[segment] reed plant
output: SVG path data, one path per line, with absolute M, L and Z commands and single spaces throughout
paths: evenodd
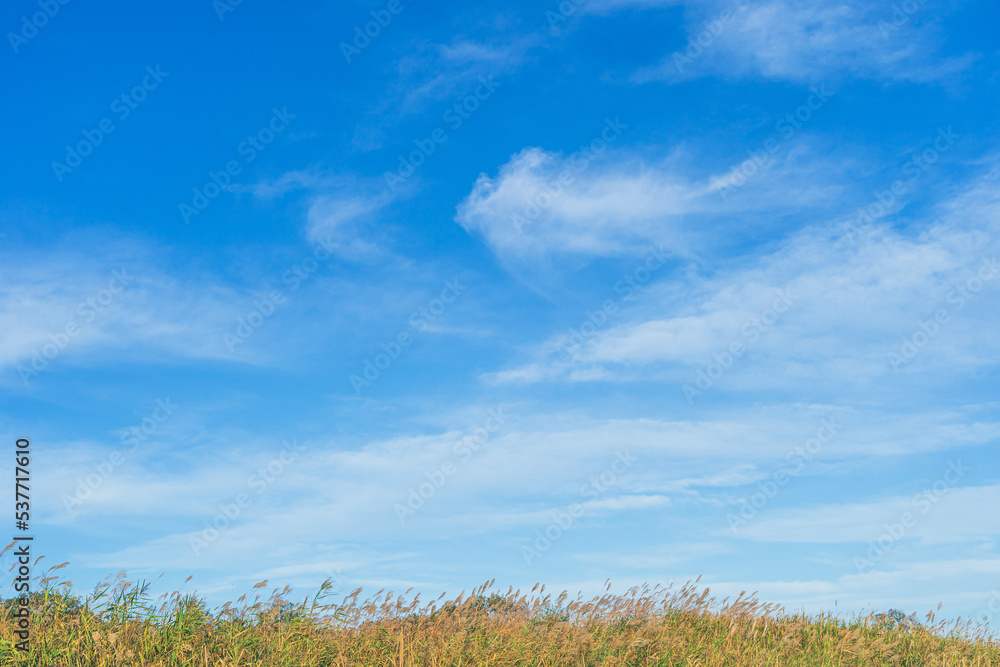
M 52 573 L 63 565 L 46 572 L 31 595 L 32 621 L 30 651 L 17 651 L 12 600 L 0 604 L 0 664 L 54 667 L 107 667 L 125 665 L 160 667 L 434 666 L 682 666 L 721 667 L 891 665 L 897 667 L 959 666 L 976 667 L 1000 665 L 1000 647 L 983 629 L 970 624 L 936 622 L 933 611 L 921 620 L 895 610 L 851 617 L 793 615 L 744 592 L 734 599 L 715 600 L 697 580 L 680 587 L 636 587 L 619 596 L 610 592 L 590 598 L 548 595 L 541 584 L 528 591 L 495 589 L 493 581 L 458 597 L 422 603 L 419 596 L 382 590 L 363 600 L 360 588 L 336 600 L 329 580 L 313 596 L 293 602 L 288 588 L 268 590 L 265 580 L 237 600 L 212 610 L 196 595 L 176 593 L 153 600 L 148 582 L 129 580 L 123 572 L 98 586 L 91 595 L 81 598 L 71 594 L 72 585 Z

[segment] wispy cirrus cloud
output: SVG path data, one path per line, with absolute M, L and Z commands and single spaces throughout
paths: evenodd
M 935 56 L 941 49 L 943 40 L 934 20 L 941 9 L 927 4 L 907 13 L 889 1 L 876 3 L 793 0 L 769 0 L 765 2 L 688 2 L 688 42 L 663 57 L 658 65 L 638 70 L 631 78 L 636 83 L 658 80 L 675 81 L 711 74 L 726 77 L 758 76 L 801 83 L 814 83 L 847 77 L 894 81 L 933 82 L 956 76 L 969 66 L 976 56 L 969 54 L 946 57 Z
M 221 334 L 238 316 L 237 291 L 217 283 L 211 275 L 179 277 L 163 263 L 154 249 L 138 242 L 95 235 L 41 251 L 21 253 L 16 269 L 6 262 L 0 272 L 4 288 L 0 294 L 0 321 L 4 322 L 0 336 L 0 364 L 27 381 L 59 364 L 83 365 L 105 361 L 110 357 L 122 359 L 148 359 L 156 355 L 173 359 L 213 359 L 226 357 Z
M 360 151 L 371 151 L 382 147 L 387 129 L 409 116 L 426 112 L 438 105 L 441 109 L 435 114 L 439 117 L 452 105 L 478 86 L 480 79 L 495 77 L 499 80 L 521 68 L 531 58 L 530 52 L 540 41 L 538 36 L 531 33 L 521 34 L 508 34 L 503 21 L 498 19 L 499 26 L 485 26 L 482 34 L 457 36 L 447 42 L 418 41 L 410 45 L 407 53 L 394 61 L 392 67 L 396 75 L 383 94 L 371 105 L 365 119 L 355 127 L 353 144 Z
M 726 382 L 746 388 L 779 382 L 791 385 L 810 377 L 851 383 L 861 377 L 869 381 L 897 373 L 925 371 L 953 374 L 1000 363 L 1000 348 L 989 338 L 989 317 L 1000 302 L 1000 245 L 997 224 L 1000 199 L 984 185 L 996 182 L 995 172 L 972 182 L 966 190 L 936 207 L 941 214 L 918 225 L 922 233 L 901 233 L 884 224 L 873 226 L 856 238 L 847 232 L 851 224 L 839 218 L 793 232 L 777 246 L 738 262 L 738 269 L 720 269 L 706 276 L 694 272 L 677 278 L 684 286 L 648 287 L 638 300 L 624 304 L 614 321 L 578 341 L 570 331 L 538 345 L 532 362 L 486 376 L 492 382 L 587 381 L 631 378 L 642 368 L 657 369 L 660 381 L 691 382 L 691 370 L 713 363 L 713 355 L 727 352 L 735 341 L 752 351 L 728 374 Z M 788 295 L 787 313 L 765 327 L 759 319 L 782 293 Z M 911 338 L 922 344 L 918 355 L 905 345 Z M 605 256 L 617 251 L 612 244 L 605 244 Z M 933 330 L 933 340 L 925 341 L 923 330 Z M 763 366 L 772 370 L 764 376 L 757 372 Z
M 270 200 L 281 198 L 292 193 L 304 195 L 306 209 L 304 235 L 312 244 L 322 241 L 325 247 L 331 248 L 344 260 L 362 262 L 385 256 L 389 248 L 378 237 L 378 214 L 409 191 L 404 185 L 397 190 L 389 190 L 381 178 L 361 178 L 351 175 L 334 174 L 319 168 L 290 171 L 277 178 L 252 185 L 245 189 L 259 199 Z
M 517 262 L 555 256 L 634 256 L 647 251 L 651 243 L 689 257 L 707 221 L 719 215 L 748 214 L 755 216 L 766 210 L 820 207 L 838 192 L 831 180 L 827 162 L 800 165 L 801 151 L 791 151 L 772 160 L 756 179 L 753 187 L 730 195 L 722 191 L 729 189 L 731 166 L 718 173 L 702 171 L 702 175 L 692 175 L 691 157 L 686 150 L 676 149 L 654 162 L 623 149 L 598 152 L 586 150 L 567 156 L 537 148 L 527 148 L 512 156 L 494 177 L 482 174 L 459 206 L 456 219 L 467 231 L 481 235 L 502 261 Z M 605 124 L 620 126 L 623 122 L 617 118 Z M 746 153 L 735 157 L 734 162 L 746 161 Z

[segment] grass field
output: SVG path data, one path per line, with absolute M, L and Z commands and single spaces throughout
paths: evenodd
M 636 588 L 620 596 L 608 594 L 589 600 L 552 597 L 538 584 L 527 594 L 512 590 L 497 592 L 490 581 L 468 595 L 425 603 L 416 598 L 383 591 L 362 602 L 359 589 L 336 600 L 327 582 L 314 597 L 292 603 L 288 590 L 266 592 L 267 581 L 258 583 L 250 593 L 211 612 L 197 597 L 175 594 L 153 601 L 147 583 L 128 581 L 122 572 L 84 599 L 69 595 L 70 583 L 47 575 L 32 598 L 33 612 L 30 653 L 17 652 L 12 601 L 3 603 L 0 665 L 105 667 L 113 665 L 184 666 L 426 665 L 430 666 L 585 665 L 795 666 L 816 665 L 973 666 L 1000 665 L 1000 646 L 970 625 L 935 623 L 933 612 L 920 621 L 894 610 L 861 618 L 807 617 L 786 614 L 745 594 L 734 600 L 715 601 L 696 581 L 679 588 Z

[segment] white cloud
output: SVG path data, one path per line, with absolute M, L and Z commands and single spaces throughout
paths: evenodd
M 734 76 L 753 74 L 775 79 L 815 83 L 845 76 L 887 80 L 933 81 L 953 77 L 968 66 L 973 56 L 934 59 L 940 41 L 934 27 L 919 14 L 935 11 L 926 6 L 899 18 L 897 4 L 832 0 L 772 0 L 763 2 L 689 2 L 688 42 L 663 58 L 658 65 L 633 74 L 633 81 L 677 80 L 710 73 Z
M 393 506 L 407 503 L 411 491 L 436 476 L 439 487 L 409 524 L 438 534 L 453 535 L 461 523 L 474 523 L 481 531 L 548 519 L 548 508 L 580 503 L 590 512 L 654 510 L 670 502 L 666 493 L 718 503 L 723 489 L 744 489 L 777 466 L 787 466 L 786 458 L 815 434 L 824 417 L 840 424 L 834 443 L 818 457 L 832 462 L 984 445 L 1000 438 L 1000 424 L 972 423 L 971 415 L 934 412 L 913 416 L 859 415 L 850 410 L 829 406 L 783 406 L 697 421 L 640 419 L 595 419 L 572 414 L 535 416 L 508 422 L 476 451 L 454 449 L 470 429 L 373 441 L 356 450 L 343 450 L 333 442 L 302 442 L 303 450 L 258 496 L 249 478 L 277 458 L 283 449 L 277 440 L 235 433 L 226 438 L 205 434 L 218 457 L 206 461 L 190 455 L 189 465 L 165 473 L 147 466 L 149 460 L 170 450 L 184 424 L 174 425 L 115 470 L 79 509 L 76 523 L 102 522 L 113 516 L 154 514 L 176 518 L 190 517 L 190 530 L 197 530 L 218 511 L 218 505 L 244 492 L 254 497 L 254 507 L 231 533 L 270 536 L 275 528 L 303 540 L 318 520 L 346 540 L 393 536 L 401 529 Z M 109 456 L 110 450 L 85 443 L 68 443 L 54 447 L 42 485 L 45 501 L 39 506 L 46 522 L 63 523 L 67 520 L 61 489 L 72 494 L 81 479 Z M 622 453 L 630 465 L 617 472 L 607 494 L 581 496 L 581 486 L 611 469 Z M 241 462 L 220 467 L 220 462 L 239 456 Z M 448 463 L 455 470 L 446 476 L 437 473 Z M 184 503 L 168 501 L 173 495 L 184 499 Z
M 1000 499 L 1000 486 L 958 487 L 946 482 L 968 473 L 968 466 L 956 460 L 955 474 L 946 481 L 947 467 L 942 469 L 938 480 L 929 480 L 911 495 L 887 498 L 871 502 L 829 505 L 779 512 L 771 518 L 755 519 L 737 533 L 740 537 L 757 541 L 798 542 L 812 543 L 875 542 L 888 535 L 890 546 L 900 540 L 918 539 L 925 543 L 934 544 L 994 540 L 1000 537 L 1000 518 L 992 513 L 983 513 L 980 508 L 996 506 Z M 864 557 L 863 548 L 857 555 Z
M 480 37 L 458 35 L 449 43 L 418 42 L 412 45 L 408 54 L 395 61 L 391 66 L 395 71 L 393 82 L 371 107 L 354 131 L 354 145 L 358 150 L 369 151 L 381 148 L 386 130 L 408 116 L 425 112 L 430 108 L 439 108 L 435 114 L 441 127 L 448 127 L 442 116 L 449 107 L 463 100 L 480 86 L 480 79 L 496 78 L 494 82 L 498 87 L 504 85 L 504 77 L 518 70 L 529 59 L 529 52 L 539 39 L 534 34 L 518 35 L 498 16 L 495 26 L 479 26 L 490 34 Z
M 165 270 L 152 250 L 137 244 L 97 237 L 77 242 L 88 247 L 88 252 L 63 247 L 40 253 L 23 253 L 17 265 L 5 263 L 0 275 L 4 287 L 0 295 L 0 365 L 18 367 L 17 374 L 32 378 L 56 365 L 90 363 L 96 355 L 113 350 L 116 356 L 146 357 L 151 354 L 207 359 L 227 357 L 222 334 L 243 313 L 236 291 L 212 283 L 211 276 L 179 278 Z
M 364 261 L 383 256 L 385 250 L 373 237 L 373 221 L 378 214 L 409 189 L 404 184 L 396 191 L 389 190 L 381 178 L 364 179 L 351 176 L 332 174 L 316 168 L 289 172 L 276 179 L 255 184 L 247 189 L 260 199 L 272 199 L 282 197 L 291 192 L 302 191 L 307 192 L 306 236 L 311 243 L 323 242 L 324 247 L 334 250 L 343 260 Z
M 293 170 L 275 179 L 271 179 L 250 185 L 234 185 L 231 189 L 241 192 L 249 192 L 259 199 L 269 200 L 282 197 L 291 192 L 301 189 L 310 189 L 329 188 L 343 185 L 345 179 L 335 177 L 316 169 L 307 169 L 303 170 Z
M 399 79 L 392 92 L 392 111 L 401 115 L 422 110 L 430 103 L 448 99 L 458 95 L 467 94 L 470 87 L 475 88 L 478 77 L 501 76 L 516 70 L 525 62 L 528 51 L 535 41 L 530 35 L 510 39 L 505 35 L 498 35 L 490 39 L 480 40 L 458 37 L 447 44 L 423 44 L 412 54 L 400 59 L 396 64 Z
M 582 174 L 574 165 L 574 158 L 564 164 L 553 154 L 533 148 L 521 151 L 503 166 L 495 179 L 482 174 L 467 198 L 459 208 L 458 220 L 467 230 L 481 233 L 498 254 L 532 257 L 558 252 L 598 255 L 631 254 L 636 248 L 653 242 L 675 246 L 673 223 L 683 213 L 700 208 L 698 199 L 708 188 L 692 184 L 668 172 L 635 166 L 630 172 L 603 170 L 598 166 L 585 166 Z M 573 174 L 573 183 L 561 185 L 557 177 L 564 169 Z
M 384 248 L 377 242 L 371 239 L 371 226 L 364 223 L 370 223 L 372 216 L 388 205 L 395 197 L 390 193 L 385 192 L 369 196 L 354 196 L 343 193 L 331 195 L 319 195 L 311 202 L 307 216 L 308 239 L 314 242 L 325 240 L 325 245 L 332 247 L 342 258 L 353 261 L 373 259 L 384 255 Z
M 755 177 L 753 186 L 724 195 L 727 181 L 722 175 L 690 176 L 690 160 L 679 150 L 656 164 L 649 164 L 626 152 L 601 148 L 603 140 L 627 129 L 621 119 L 608 119 L 589 149 L 565 156 L 531 147 L 513 155 L 494 178 L 482 173 L 467 198 L 459 205 L 456 219 L 466 230 L 480 234 L 503 262 L 530 264 L 542 258 L 564 256 L 628 256 L 646 253 L 652 245 L 690 256 L 692 241 L 705 234 L 703 222 L 718 214 L 752 214 L 779 207 L 817 207 L 829 200 L 836 190 L 824 184 L 830 176 L 819 171 L 826 165 L 801 166 L 798 151 L 778 156 Z
M 994 578 L 1000 570 L 1000 560 L 984 558 L 955 558 L 948 560 L 925 560 L 861 574 L 846 574 L 831 580 L 772 580 L 734 581 L 702 580 L 702 586 L 710 588 L 713 597 L 735 597 L 742 591 L 755 591 L 759 600 L 771 602 L 780 601 L 786 610 L 794 612 L 803 609 L 808 613 L 829 612 L 843 614 L 863 610 L 884 611 L 890 608 L 900 608 L 917 613 L 922 622 L 926 613 L 945 605 L 939 616 L 955 618 L 959 613 L 964 616 L 984 610 L 996 595 L 986 590 L 982 581 Z
M 750 388 L 779 383 L 789 387 L 813 377 L 850 382 L 867 381 L 886 375 L 932 371 L 950 374 L 1000 362 L 1000 345 L 990 333 L 989 317 L 1000 304 L 1000 278 L 995 269 L 1000 248 L 989 232 L 997 227 L 1000 198 L 986 186 L 997 179 L 994 173 L 971 183 L 967 190 L 939 207 L 941 215 L 915 232 L 900 233 L 886 226 L 874 226 L 855 235 L 853 245 L 842 221 L 797 231 L 762 255 L 749 257 L 706 278 L 691 272 L 681 285 L 649 286 L 634 303 L 621 303 L 621 311 L 583 338 L 576 332 L 567 332 L 539 345 L 531 362 L 486 376 L 492 382 L 534 382 L 557 379 L 577 381 L 632 377 L 632 369 L 658 364 L 662 380 L 693 382 L 689 368 L 705 366 L 736 343 L 750 351 L 723 380 Z M 904 347 L 903 341 L 917 336 L 919 353 Z M 962 287 L 971 280 L 981 289 L 963 296 Z M 931 341 L 923 342 L 922 326 L 934 330 Z M 945 321 L 939 325 L 931 321 L 943 310 Z M 615 252 L 607 242 L 605 255 Z M 979 273 L 988 278 L 978 284 Z
M 73 524 L 76 531 L 98 532 L 112 520 L 126 523 L 143 515 L 157 515 L 157 529 L 130 535 L 129 547 L 108 553 L 69 553 L 75 565 L 148 571 L 254 572 L 236 580 L 271 577 L 315 587 L 336 564 L 355 585 L 383 586 L 416 569 L 432 580 L 407 582 L 436 594 L 462 576 L 425 566 L 457 538 L 475 534 L 510 551 L 489 564 L 503 573 L 506 561 L 519 558 L 517 543 L 552 520 L 552 510 L 580 502 L 588 519 L 572 529 L 591 540 L 620 519 L 655 522 L 677 519 L 685 508 L 700 504 L 724 531 L 725 498 L 744 489 L 814 433 L 820 415 L 839 415 L 851 424 L 820 458 L 846 458 L 860 465 L 888 453 L 925 451 L 995 441 L 1000 429 L 975 433 L 968 414 L 923 414 L 916 417 L 869 415 L 867 424 L 842 408 L 798 405 L 747 410 L 704 421 L 591 418 L 577 414 L 539 414 L 509 419 L 468 461 L 461 461 L 452 450 L 456 442 L 485 417 L 485 410 L 461 429 L 377 440 L 347 451 L 333 441 L 304 442 L 305 452 L 259 495 L 248 489 L 247 477 L 274 456 L 278 446 L 256 435 L 239 447 L 221 448 L 218 458 L 191 457 L 191 469 L 164 472 L 126 466 L 112 475 Z M 883 506 L 877 502 L 852 511 L 837 526 L 813 516 L 792 516 L 798 523 L 790 527 L 758 518 L 762 537 L 706 545 L 704 532 L 684 536 L 682 546 L 606 555 L 567 543 L 545 558 L 558 568 L 568 562 L 649 570 L 653 576 L 698 564 L 712 556 L 729 554 L 796 529 L 800 523 L 815 519 L 833 535 L 854 518 L 862 528 L 871 525 Z M 40 478 L 40 521 L 58 523 L 60 490 L 73 488 L 78 472 L 106 455 L 79 442 L 51 448 L 50 457 L 64 465 L 43 464 L 51 472 Z M 843 601 L 856 588 L 837 582 L 773 582 L 760 589 L 773 600 L 827 602 L 835 594 Z M 393 508 L 446 462 L 456 463 L 457 472 L 401 527 Z M 196 557 L 189 542 L 241 492 L 250 493 L 254 502 Z M 980 495 L 950 510 L 942 502 L 935 509 L 954 531 L 983 534 L 973 504 L 993 499 Z M 637 460 L 596 498 L 581 495 L 581 486 L 607 470 L 621 447 Z M 165 434 L 159 449 L 168 451 L 173 432 Z M 879 594 L 891 595 L 895 586 L 883 585 Z M 813 543 L 830 543 L 819 531 Z M 215 590 L 200 579 L 203 594 Z M 223 586 L 215 574 L 209 584 Z

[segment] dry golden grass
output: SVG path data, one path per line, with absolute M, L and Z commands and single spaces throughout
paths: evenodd
M 198 598 L 174 594 L 156 606 L 148 596 L 148 584 L 126 581 L 123 572 L 84 601 L 68 596 L 69 584 L 50 576 L 40 580 L 42 592 L 35 594 L 31 651 L 16 653 L 12 607 L 5 603 L 0 634 L 0 664 L 70 667 L 109 667 L 113 665 L 176 666 L 276 666 L 337 665 L 408 666 L 607 665 L 774 666 L 893 665 L 897 667 L 951 665 L 969 667 L 1000 665 L 1000 645 L 965 626 L 933 625 L 933 612 L 922 625 L 880 614 L 851 620 L 785 614 L 778 606 L 761 604 L 752 595 L 716 602 L 694 582 L 679 589 L 635 588 L 620 596 L 608 594 L 592 599 L 568 599 L 565 593 L 553 599 L 538 585 L 525 595 L 519 591 L 491 592 L 491 581 L 466 596 L 429 603 L 381 591 L 373 598 L 359 602 L 360 588 L 336 604 L 330 604 L 328 583 L 314 598 L 294 605 L 287 600 L 288 589 L 248 600 L 246 596 L 210 614 Z

